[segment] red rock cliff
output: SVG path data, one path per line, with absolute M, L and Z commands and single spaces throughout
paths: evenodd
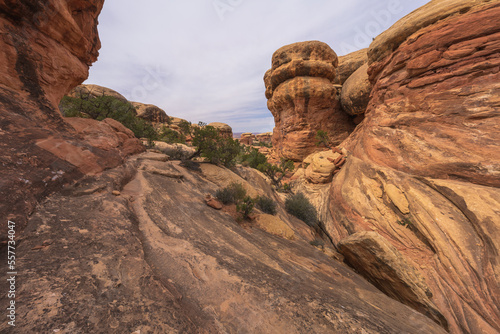
M 16 220 L 20 233 L 26 217 L 43 196 L 87 174 L 94 174 L 119 164 L 127 154 L 142 150 L 140 143 L 127 130 L 112 122 L 102 123 L 99 131 L 89 132 L 95 122 L 89 121 L 77 122 L 76 129 L 65 121 L 58 111 L 57 105 L 64 94 L 87 78 L 89 67 L 97 58 L 100 45 L 97 29 L 97 18 L 105 0 L 82 1 L 78 0 L 22 1 L 2 0 L 0 4 L 0 97 L 0 150 L 2 158 L 0 192 L 0 216 Z
M 369 50 L 369 74 L 373 88 L 365 119 L 342 145 L 349 152 L 346 165 L 334 179 L 330 193 L 330 210 L 333 220 L 326 225 L 329 232 L 337 242 L 358 232 L 376 231 L 424 276 L 429 288 L 427 306 L 422 312 L 431 315 L 437 308 L 445 318 L 452 333 L 497 333 L 500 329 L 500 293 L 498 284 L 500 277 L 500 121 L 500 1 L 432 1 L 427 5 L 412 13 L 375 39 Z M 362 270 L 369 268 L 368 257 L 352 257 L 353 251 L 373 253 L 372 242 L 360 241 L 371 236 L 363 233 L 345 244 L 351 247 L 344 252 Z M 375 269 L 365 275 L 391 295 L 394 287 L 388 288 Z M 396 293 L 404 301 L 403 292 Z

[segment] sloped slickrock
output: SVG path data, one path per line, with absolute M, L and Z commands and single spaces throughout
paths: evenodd
M 207 124 L 217 129 L 223 138 L 233 138 L 233 135 L 232 128 L 227 124 L 219 122 L 214 122 Z
M 152 123 L 169 123 L 169 117 L 164 110 L 154 105 L 150 104 L 146 104 L 138 102 L 129 102 L 136 108 L 137 116 L 148 121 Z
M 126 98 L 115 90 L 97 85 L 91 84 L 83 84 L 74 88 L 66 95 L 70 97 L 78 98 L 87 97 L 94 98 L 92 97 L 110 96 L 115 98 L 123 102 L 129 102 Z
M 334 51 L 324 43 L 315 41 L 297 43 L 285 46 L 276 51 L 272 57 L 272 68 L 267 71 L 264 78 L 269 109 L 274 116 L 275 126 L 273 133 L 273 145 L 278 155 L 296 161 L 301 161 L 310 154 L 318 150 L 315 137 L 318 130 L 326 131 L 333 145 L 337 145 L 346 138 L 354 128 L 354 124 L 346 113 L 341 110 L 337 88 L 334 84 L 335 76 L 335 69 L 338 64 L 338 58 Z
M 365 48 L 340 57 L 338 59 L 338 67 L 336 73 L 335 83 L 337 84 L 344 85 L 345 81 L 358 69 L 362 66 L 368 62 L 368 54 L 367 56 L 368 49 Z
M 345 82 L 342 88 L 341 95 L 341 102 L 343 110 L 353 117 L 364 113 L 368 105 L 370 94 L 372 87 L 368 77 L 368 65 L 364 64 L 351 75 Z
M 82 1 L 66 1 L 56 0 L 27 2 L 9 0 L 0 2 L 0 29 L 2 33 L 0 37 L 0 154 L 2 163 L 0 167 L 0 215 L 5 223 L 6 219 L 16 220 L 17 233 L 21 234 L 28 216 L 43 197 L 83 176 L 88 172 L 93 173 L 117 166 L 125 155 L 144 150 L 140 145 L 136 146 L 126 133 L 120 132 L 113 133 L 108 126 L 102 126 L 113 143 L 105 144 L 110 150 L 93 146 L 69 124 L 64 120 L 58 110 L 59 100 L 71 89 L 87 78 L 89 65 L 97 59 L 100 43 L 97 31 L 97 17 L 103 5 L 103 0 Z M 7 224 L 1 223 L 0 228 L 0 240 L 5 242 Z M 127 153 L 121 150 L 125 147 L 131 148 Z M 114 142 L 115 137 L 119 137 L 119 142 Z
M 409 264 L 394 246 L 388 242 L 376 232 L 360 232 L 352 235 L 345 239 L 341 240 L 338 246 L 341 254 L 345 257 L 345 261 L 354 268 L 382 291 L 393 298 L 411 306 L 426 315 L 445 328 L 448 328 L 447 322 L 429 299 L 432 295 L 422 275 L 417 271 L 413 265 Z
M 363 123 L 342 145 L 349 151 L 350 156 L 341 172 L 334 177 L 329 196 L 331 221 L 325 225 L 336 243 L 356 232 L 374 230 L 394 245 L 409 262 L 417 265 L 433 295 L 431 300 L 447 321 L 451 333 L 496 333 L 500 331 L 500 265 L 500 119 L 498 111 L 500 92 L 500 3 L 476 1 L 432 1 L 399 22 L 375 40 L 370 48 L 370 79 L 373 84 L 372 96 Z M 404 36 L 402 40 L 387 37 Z
M 52 195 L 31 217 L 23 242 L 19 247 L 19 266 L 23 271 L 18 287 L 18 317 L 15 328 L 10 328 L 10 333 L 45 332 L 99 333 L 243 333 L 446 333 L 443 329 L 419 313 L 386 296 L 347 267 L 335 261 L 304 241 L 287 240 L 256 229 L 248 230 L 237 224 L 230 215 L 206 206 L 203 194 L 214 192 L 217 188 L 214 184 L 172 162 L 141 160 L 142 166 L 132 161 L 128 165 L 110 171 L 95 180 L 91 179 L 67 190 L 64 195 Z M 151 168 L 183 174 L 183 181 L 147 172 Z M 120 185 L 121 196 L 113 196 L 109 188 L 91 193 L 86 189 L 102 189 L 111 184 Z M 0 330 L 7 329 L 4 321 Z

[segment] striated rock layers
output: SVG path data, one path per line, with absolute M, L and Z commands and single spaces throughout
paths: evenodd
M 326 44 L 318 41 L 296 43 L 282 47 L 273 54 L 272 61 L 272 68 L 266 72 L 264 79 L 266 87 L 266 96 L 268 100 L 268 107 L 275 119 L 275 127 L 273 133 L 273 146 L 278 154 L 289 159 L 300 161 L 318 149 L 316 145 L 316 134 L 318 130 L 326 131 L 334 145 L 338 144 L 347 137 L 354 128 L 354 124 L 350 118 L 340 107 L 337 88 L 334 84 L 335 76 L 335 69 L 338 64 L 338 58 L 334 51 Z
M 342 145 L 348 151 L 347 162 L 333 180 L 329 196 L 331 220 L 324 224 L 335 242 L 347 245 L 342 250 L 352 264 L 371 281 L 381 286 L 386 292 L 434 319 L 453 333 L 499 333 L 500 326 L 500 159 L 500 1 L 439 1 L 435 0 L 410 14 L 374 40 L 369 50 L 369 75 L 373 88 L 364 121 Z M 429 293 L 410 293 L 411 286 L 393 284 L 388 290 L 382 283 L 381 269 L 388 271 L 401 266 L 390 259 L 395 247 L 404 259 L 403 267 L 413 266 L 426 283 Z M 367 235 L 353 243 L 341 241 L 354 233 L 374 230 L 393 246 L 381 246 L 380 238 Z M 368 266 L 370 256 L 375 263 Z M 436 310 L 446 319 L 446 325 Z
M 89 65 L 96 60 L 100 44 L 97 31 L 97 18 L 104 0 L 80 1 L 73 0 L 67 1 L 56 0 L 28 2 L 7 0 L 0 3 L 0 29 L 2 33 L 0 37 L 0 153 L 2 164 L 0 168 L 0 214 L 2 221 L 0 232 L 2 241 L 7 237 L 5 219 L 15 220 L 18 233 L 22 231 L 26 218 L 41 198 L 88 173 L 97 173 L 107 168 L 114 167 L 121 163 L 126 155 L 143 149 L 126 131 L 108 123 L 101 124 L 101 139 L 107 138 L 113 142 L 94 144 L 87 140 L 92 137 L 82 124 L 75 127 L 65 121 L 57 110 L 59 101 L 64 94 L 87 78 Z

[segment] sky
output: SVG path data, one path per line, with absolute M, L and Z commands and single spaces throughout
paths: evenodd
M 248 132 L 259 133 L 273 131 L 274 120 L 267 106 L 263 76 L 270 67 L 273 52 L 285 45 L 301 41 L 318 40 L 326 43 L 340 56 L 369 46 L 372 39 L 405 15 L 427 3 L 427 0 L 195 0 L 106 0 L 99 21 L 98 28 L 102 45 L 98 61 L 91 68 L 87 84 L 96 84 L 116 90 L 131 101 L 153 104 L 163 109 L 170 116 L 179 117 L 192 122 L 221 122 L 229 124 L 235 132 Z

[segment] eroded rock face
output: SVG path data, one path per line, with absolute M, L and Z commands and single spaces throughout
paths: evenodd
M 134 157 L 124 166 L 107 171 L 97 178 L 88 178 L 66 190 L 64 194 L 55 194 L 41 205 L 30 219 L 23 242 L 19 247 L 19 258 L 24 274 L 17 287 L 21 302 L 17 306 L 18 317 L 15 328 L 8 328 L 9 333 L 46 333 L 58 328 L 61 332 L 82 333 L 114 332 L 119 333 L 322 333 L 446 333 L 443 329 L 421 314 L 383 294 L 356 273 L 312 246 L 301 235 L 301 229 L 311 230 L 303 223 L 288 219 L 281 203 L 278 216 L 280 223 L 271 227 L 265 219 L 261 222 L 271 233 L 252 227 L 243 228 L 229 215 L 205 205 L 205 196 L 216 191 L 219 187 L 205 178 L 205 168 L 202 174 L 184 168 L 178 163 L 156 158 L 150 160 L 148 155 Z M 229 170 L 210 165 L 215 176 L 225 174 L 241 182 L 246 181 Z M 263 178 L 252 182 L 256 193 L 267 193 L 269 186 Z M 0 325 L 0 331 L 6 331 L 8 326 L 4 320 Z M 6 280 L 1 280 L 0 288 L 5 289 Z M 0 265 L 1 270 L 6 270 L 4 260 Z M 169 177 L 179 174 L 182 178 Z
M 318 130 L 326 131 L 334 145 L 338 144 L 347 137 L 355 126 L 347 114 L 342 111 L 339 102 L 337 88 L 334 84 L 335 76 L 335 69 L 338 64 L 338 58 L 334 51 L 324 43 L 315 41 L 292 44 L 282 47 L 273 54 L 272 61 L 272 68 L 265 74 L 266 96 L 268 100 L 268 107 L 275 119 L 275 127 L 273 133 L 273 146 L 280 156 L 297 161 L 301 161 L 308 155 L 317 150 L 315 137 Z
M 330 235 L 338 242 L 356 232 L 375 230 L 399 250 L 402 255 L 420 271 L 433 295 L 431 301 L 446 319 L 452 333 L 495 333 L 500 331 L 499 290 L 500 264 L 500 119 L 498 111 L 500 92 L 500 3 L 483 1 L 432 1 L 427 5 L 412 13 L 375 39 L 370 48 L 370 66 L 368 71 L 373 88 L 365 119 L 358 129 L 341 145 L 349 151 L 347 161 L 341 172 L 334 177 L 329 199 L 332 221 L 326 224 Z
M 338 62 L 338 66 L 335 81 L 336 85 L 337 84 L 343 85 L 348 78 L 358 69 L 362 66 L 368 62 L 368 54 L 367 56 L 368 49 L 362 49 L 351 53 L 344 56 L 339 57 Z
M 80 98 L 108 96 L 114 97 L 123 102 L 129 102 L 126 98 L 115 90 L 97 85 L 89 84 L 82 84 L 72 89 L 67 95 L 68 96 L 76 98 Z
M 256 141 L 260 142 L 261 143 L 271 144 L 272 142 L 272 132 L 268 132 L 264 133 L 256 134 L 255 137 Z
M 245 145 L 252 145 L 256 137 L 254 134 L 250 133 L 242 133 L 240 137 L 240 143 L 244 144 Z
M 126 155 L 134 152 L 133 147 L 143 150 L 136 140 L 108 125 L 100 124 L 104 131 L 109 143 L 92 146 L 86 134 L 75 130 L 73 126 L 66 122 L 58 111 L 59 101 L 67 92 L 87 78 L 89 65 L 96 60 L 100 44 L 97 31 L 97 18 L 104 0 L 80 1 L 75 0 L 65 1 L 57 0 L 28 2 L 7 0 L 0 3 L 0 29 L 2 33 L 0 37 L 0 153 L 2 161 L 0 168 L 0 216 L 16 221 L 17 233 L 21 234 L 27 217 L 42 197 L 80 178 L 87 173 L 96 173 L 121 163 Z M 6 224 L 2 223 L 0 228 L 1 240 L 6 238 Z M 125 153 L 125 146 L 130 149 Z

